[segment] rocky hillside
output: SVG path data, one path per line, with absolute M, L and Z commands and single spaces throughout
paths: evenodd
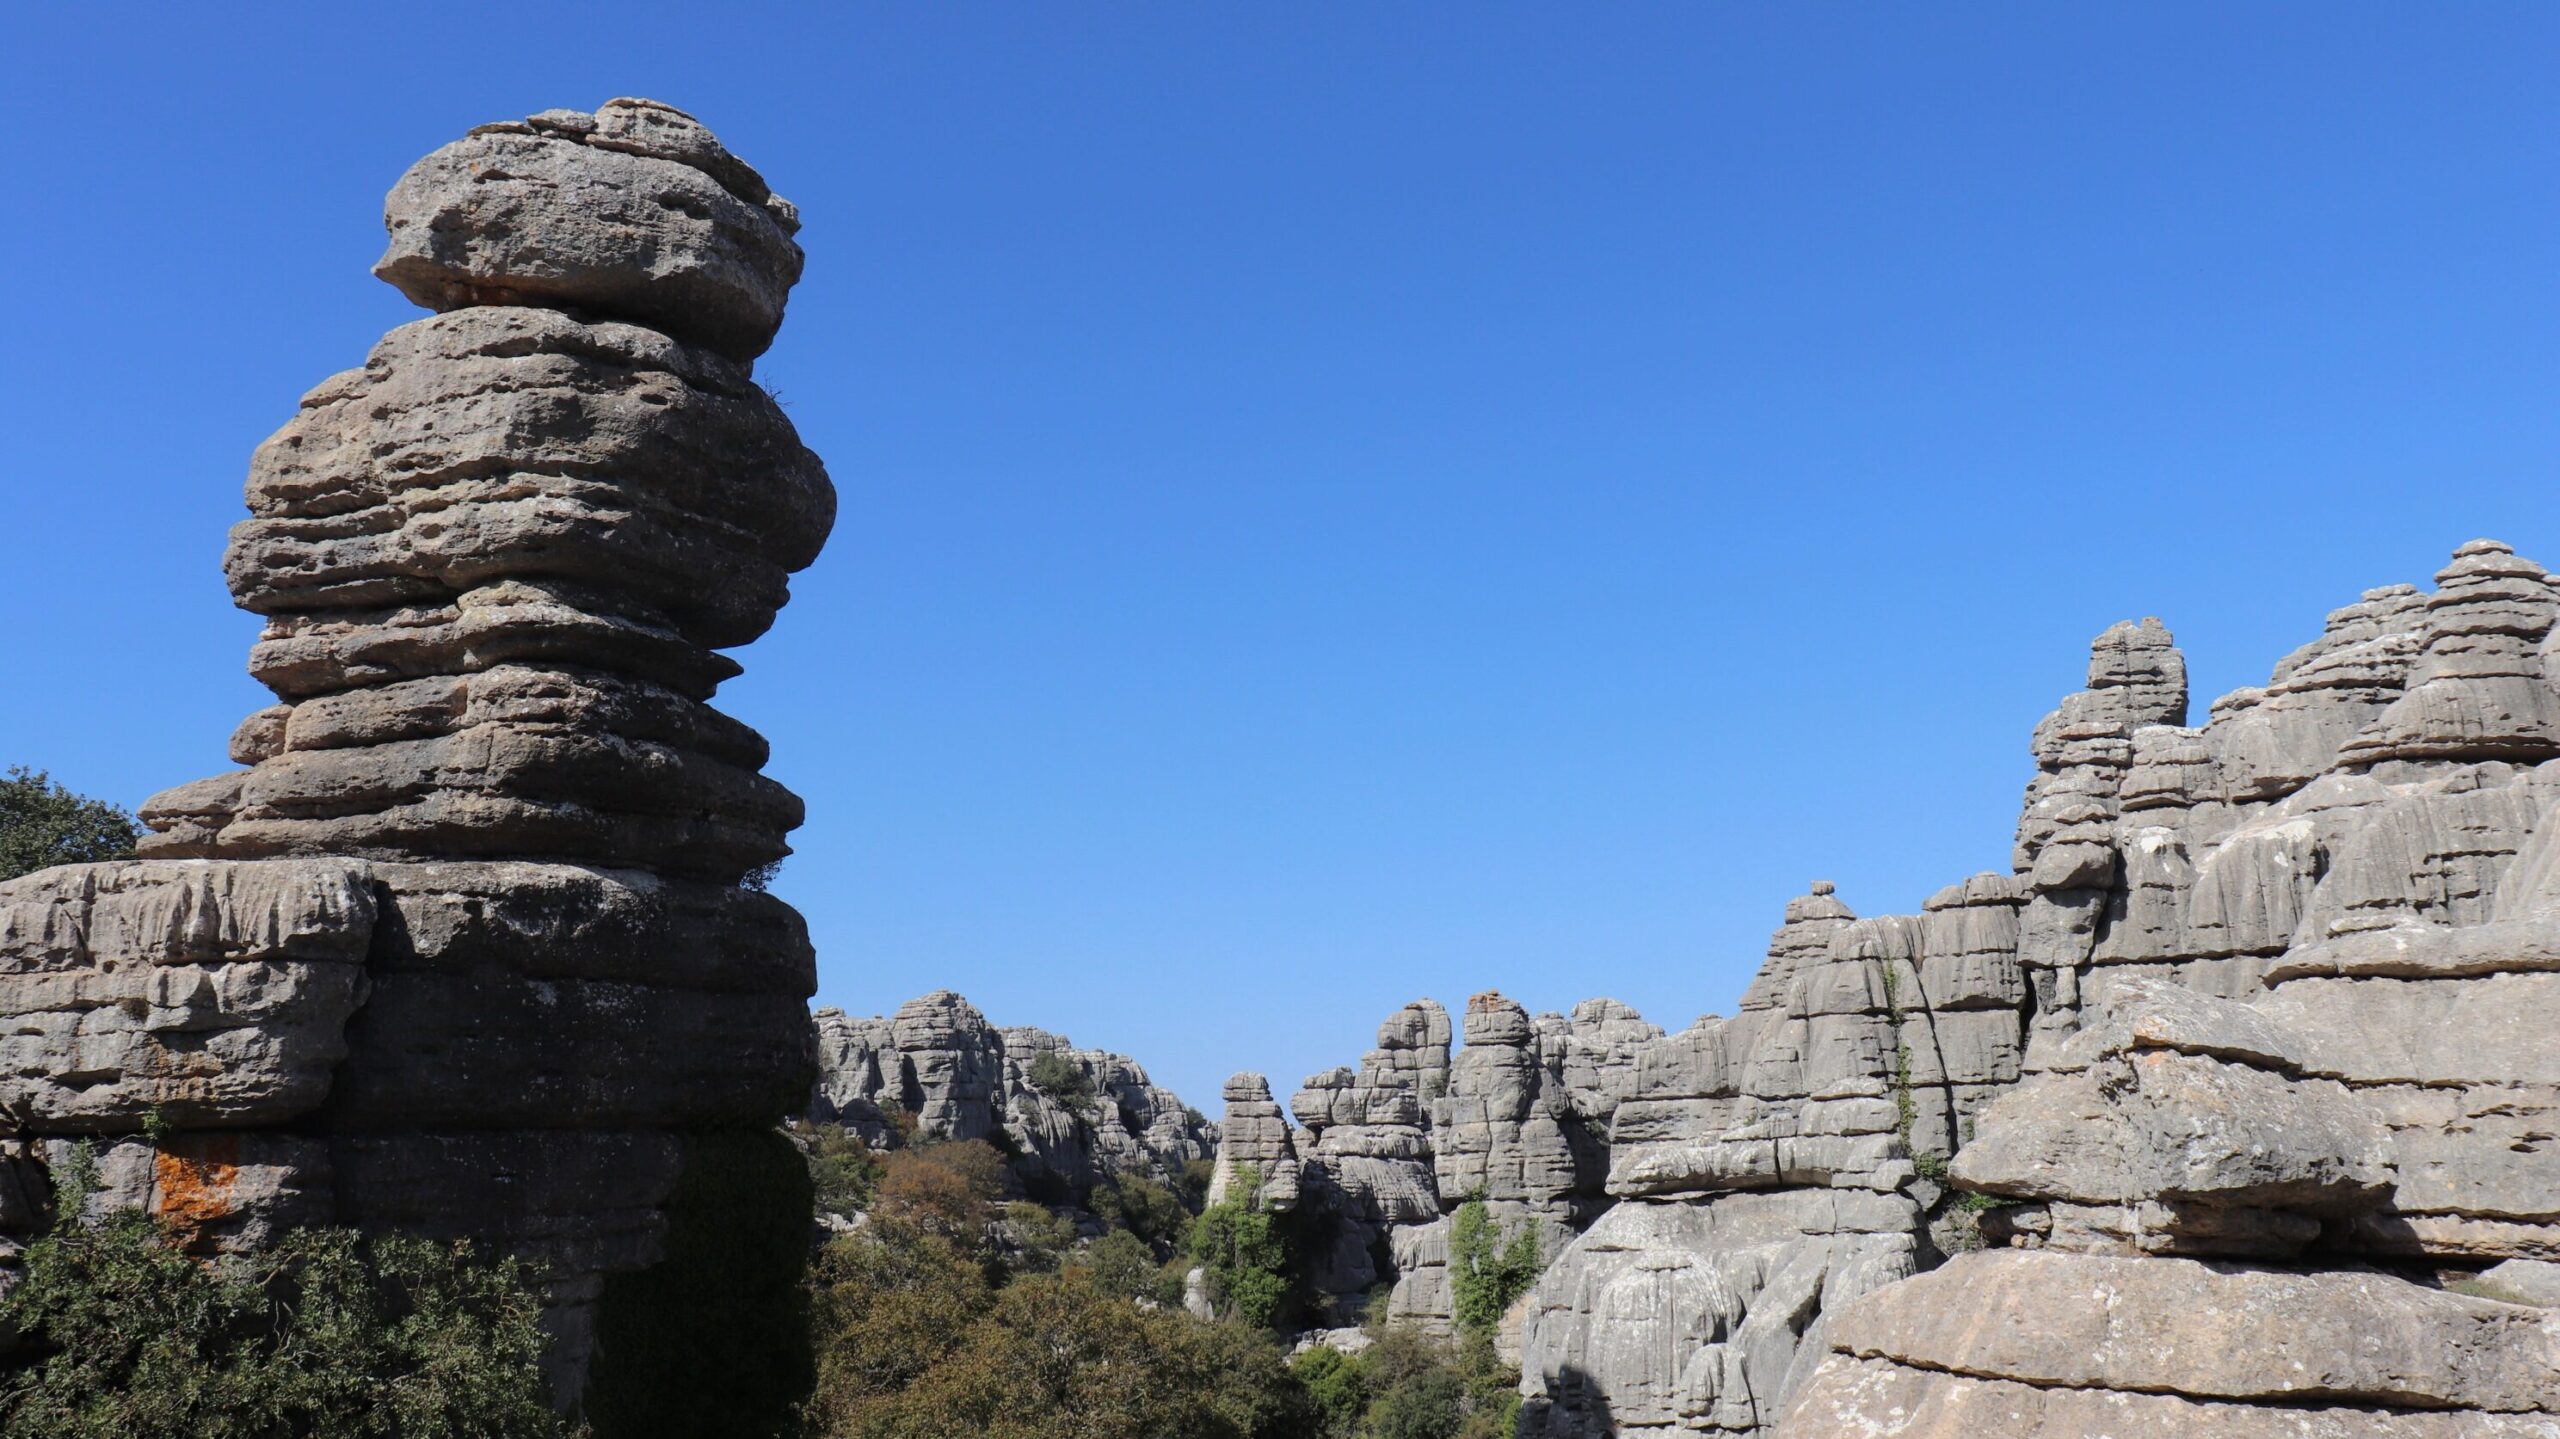
M 1124 1055 L 1077 1048 L 1063 1037 L 1029 1027 L 995 1028 L 962 997 L 945 989 L 908 1001 L 891 1017 L 855 1018 L 829 1007 L 814 1015 L 821 1074 L 806 1118 L 813 1123 L 840 1125 L 881 1149 L 910 1139 L 987 1140 L 1004 1153 L 1025 1192 L 1053 1203 L 1077 1203 L 1103 1179 L 1137 1174 L 1179 1187 L 1187 1166 L 1215 1154 L 1218 1130 Z
M 1379 1283 L 1392 1316 L 1446 1325 L 1449 1213 L 1468 1197 L 1548 1235 L 1550 1265 L 1520 1314 L 1528 1434 L 1667 1435 L 2560 1435 L 2560 1291 L 2560 708 L 2551 577 L 2498 542 L 2464 545 L 2430 591 L 2391 585 L 2331 614 L 2322 633 L 2190 727 L 2184 660 L 2157 620 L 2115 625 L 2093 643 L 2087 684 L 2038 725 L 2011 870 L 1953 883 L 1915 915 L 1857 918 L 1826 883 L 1792 901 L 1736 1011 L 1665 1035 L 1608 1000 L 1537 1018 L 1494 993 L 1470 1000 L 1453 1055 L 1445 1012 L 1425 1001 L 1390 1019 L 1362 1065 L 1310 1077 L 1284 1116 L 1259 1075 L 1229 1083 L 1220 1180 L 1252 1172 L 1270 1204 L 1332 1215 L 1339 1240 L 1322 1281 L 1348 1316 Z

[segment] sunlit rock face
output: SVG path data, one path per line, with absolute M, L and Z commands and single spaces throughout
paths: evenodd
M 1078 1047 L 1062 1036 L 1031 1027 L 996 1027 L 956 992 L 939 990 L 904 1003 L 893 1016 L 858 1018 L 831 1007 L 815 1013 L 820 1077 L 806 1116 L 811 1123 L 838 1126 L 877 1149 L 908 1143 L 984 1139 L 1002 1151 L 1021 1191 L 1053 1203 L 1086 1200 L 1095 1186 L 1131 1177 L 1172 1185 L 1185 1181 L 1187 1167 L 1217 1153 L 1217 1128 L 1125 1055 Z M 1086 1094 L 1061 1096 L 1043 1088 L 1037 1072 L 1046 1055 L 1080 1078 Z
M 2479 540 L 2458 551 L 2430 591 L 2400 584 L 2366 592 L 2258 686 L 2222 698 L 2189 727 L 2184 662 L 2158 620 L 2115 625 L 2093 643 L 2087 684 L 2037 727 L 2012 868 L 1945 889 L 1918 915 L 1855 919 L 1825 884 L 1793 902 L 1736 1014 L 1638 1045 L 1607 1129 L 1607 1209 L 1549 1266 L 1525 1316 L 1525 1422 L 1531 1434 L 2036 1435 L 2127 1433 L 2360 1436 L 2560 1434 L 2550 1305 L 2560 1300 L 2560 1045 L 2560 773 L 2552 578 L 2501 543 Z
M 223 567 L 236 602 L 265 619 L 249 668 L 278 698 L 231 737 L 235 770 L 154 797 L 139 861 L 48 870 L 0 888 L 0 1008 L 9 1014 L 0 1099 L 16 1123 L 0 1225 L 23 1237 L 50 1205 L 50 1171 L 76 1136 L 98 1143 L 107 1204 L 146 1204 L 208 1248 L 257 1244 L 282 1224 L 323 1221 L 476 1238 L 538 1262 L 549 1276 L 554 1374 L 565 1404 L 580 1392 L 604 1279 L 660 1261 L 667 1198 L 703 1136 L 764 1130 L 805 1103 L 813 1073 L 810 946 L 798 915 L 757 886 L 803 815 L 797 798 L 763 774 L 765 741 L 709 702 L 740 665 L 724 653 L 768 629 L 835 520 L 827 473 L 747 367 L 770 341 L 801 265 L 796 213 L 692 117 L 647 100 L 488 125 L 418 162 L 386 202 L 391 244 L 376 272 L 435 313 L 389 332 L 357 368 L 322 382 L 255 455 Z

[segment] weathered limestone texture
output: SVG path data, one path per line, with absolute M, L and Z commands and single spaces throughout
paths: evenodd
M 1228 1079 L 1223 1090 L 1224 1110 L 1207 1202 L 1214 1205 L 1243 1193 L 1239 1186 L 1250 1187 L 1252 1201 L 1277 1212 L 1294 1209 L 1301 1193 L 1303 1167 L 1296 1142 L 1284 1111 L 1272 1099 L 1266 1077 L 1255 1073 L 1240 1073 Z
M 1474 1191 L 1555 1225 L 1560 1240 L 1523 1323 L 1524 1433 L 1554 1436 L 1659 1433 L 1903 1434 L 2560 1435 L 2560 1385 L 2546 1312 L 2560 1287 L 2560 764 L 2560 587 L 2502 543 L 2479 540 L 2459 549 L 2431 592 L 2401 584 L 2367 592 L 2257 687 L 2223 697 L 2191 728 L 2184 661 L 2158 620 L 2115 625 L 2093 642 L 2086 686 L 2040 723 L 2009 873 L 1979 875 L 1932 896 L 1919 915 L 1857 919 L 1825 883 L 1793 901 L 1737 1011 L 1665 1036 L 1605 1001 L 1532 1022 L 1497 996 L 1479 998 L 1424 1134 L 1445 1206 Z M 1446 1222 L 1388 1226 L 1395 1317 L 1446 1324 Z M 1298 1106 L 1321 1152 L 1353 1076 L 1312 1079 Z
M 1175 1183 L 1191 1161 L 1210 1159 L 1217 1149 L 1217 1130 L 1125 1055 L 1076 1047 L 1060 1036 L 1029 1027 L 995 1028 L 960 995 L 940 990 L 903 1004 L 893 1018 L 856 1019 L 833 1007 L 815 1012 L 820 1077 L 806 1117 L 813 1123 L 841 1125 L 877 1149 L 903 1142 L 902 1121 L 922 1140 L 988 1139 L 1011 1153 L 1011 1169 L 1026 1192 L 1052 1202 L 1077 1202 L 1099 1182 L 1129 1174 Z M 1091 1102 L 1079 1105 L 1044 1091 L 1031 1077 L 1041 1055 L 1053 1055 L 1074 1068 L 1092 1088 Z
M 765 741 L 706 702 L 739 665 L 721 653 L 763 633 L 828 535 L 836 501 L 824 469 L 747 367 L 769 342 L 801 265 L 794 210 L 688 115 L 646 100 L 484 127 L 414 166 L 386 204 L 392 243 L 376 272 L 436 314 L 391 331 L 359 367 L 324 381 L 256 453 L 223 566 L 236 602 L 266 619 L 249 667 L 279 698 L 231 737 L 238 769 L 155 797 L 140 861 L 55 869 L 0 887 L 1 1104 L 17 1127 L 0 1223 L 22 1234 L 50 1201 L 46 1172 L 76 1135 L 98 1139 L 109 1202 L 150 1204 L 216 1246 L 258 1242 L 277 1222 L 315 1220 L 483 1238 L 549 1266 L 561 1395 L 578 1395 L 603 1278 L 660 1260 L 666 1200 L 700 1135 L 768 1129 L 810 1090 L 812 954 L 799 916 L 758 887 L 802 816 L 798 799 L 761 773 Z
M 2205 726 L 2090 724 L 2039 731 L 2040 775 L 2019 840 L 2020 870 L 2030 883 L 2018 950 L 2036 995 L 2023 1081 L 1982 1106 L 1946 1171 L 1989 1247 L 1847 1305 L 1825 1325 L 1826 1359 L 1793 1385 L 1781 1436 L 1966 1435 L 1970 1439 L 2118 1432 L 2251 1436 L 2560 1435 L 2560 1288 L 2546 1279 L 2560 1246 L 2560 769 L 2552 634 L 2560 593 L 2542 569 L 2492 541 L 2461 548 L 2429 594 L 2404 586 L 2369 592 L 2257 689 L 2217 701 Z

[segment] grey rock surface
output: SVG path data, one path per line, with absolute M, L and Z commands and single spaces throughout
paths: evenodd
M 2090 1439 L 2101 1436 L 2175 1436 L 2179 1439 L 2560 1439 L 2560 1421 L 2546 1415 L 2383 1409 L 2361 1404 L 2266 1405 L 2192 1400 L 2172 1393 L 2056 1388 L 1909 1368 L 1878 1359 L 1828 1362 L 1808 1378 L 1782 1433 L 1910 1439 Z
M 1555 1436 L 1646 1433 L 2394 1435 L 2546 1433 L 2559 1380 L 2536 1309 L 2513 1307 L 2560 1257 L 2560 1078 L 2550 1037 L 2560 1000 L 2560 765 L 2553 764 L 2555 586 L 2543 570 L 2496 542 L 2474 542 L 2424 591 L 2406 584 L 2367 591 L 2256 687 L 2225 696 L 2189 727 L 2184 663 L 2157 620 L 2113 626 L 2093 644 L 2087 683 L 2037 726 L 2011 872 L 1950 886 L 1915 915 L 1856 919 L 1824 884 L 1792 903 L 1736 1013 L 1636 1044 L 1605 1132 L 1610 1208 L 1583 1227 L 1541 1280 L 1525 1328 L 1528 1431 Z M 1743 1225 L 1815 1197 L 1890 1205 L 1843 1224 Z M 1955 1346 L 1858 1341 L 1860 1316 L 1890 1311 Z M 2046 1360 L 1991 1343 L 2001 1323 L 2046 1345 Z M 2270 1353 L 2253 1335 L 2301 1334 L 2317 1353 Z M 1958 1255 L 1963 1295 L 1929 1276 Z
M 769 347 L 802 264 L 796 211 L 689 115 L 653 101 L 617 98 L 589 114 L 561 110 L 485 126 L 424 158 L 398 181 L 384 204 L 391 243 L 374 272 L 420 305 L 439 311 L 494 304 L 543 306 L 631 320 L 739 360 L 750 360 Z
M 323 382 L 255 456 L 223 566 L 236 602 L 265 620 L 249 669 L 277 695 L 230 736 L 237 769 L 154 797 L 139 861 L 49 870 L 0 887 L 0 1230 L 21 1237 L 43 1223 L 74 1136 L 96 1138 L 102 1203 L 146 1207 L 208 1250 L 266 1243 L 282 1226 L 325 1221 L 479 1240 L 533 1261 L 549 1286 L 552 1380 L 564 1406 L 579 1396 L 606 1278 L 660 1261 L 667 1202 L 697 1141 L 770 1127 L 805 1102 L 814 1068 L 811 949 L 800 918 L 751 879 L 787 853 L 800 802 L 762 774 L 765 742 L 706 703 L 788 597 L 787 576 L 813 562 L 835 518 L 831 483 L 746 364 L 769 343 L 800 265 L 795 213 L 691 118 L 651 101 L 489 126 L 421 161 L 392 192 L 382 276 L 439 313 L 387 334 L 360 367 Z
M 2189 1398 L 2291 1405 L 2309 1402 L 2516 1414 L 2560 1410 L 2560 1320 L 2543 1310 L 2424 1287 L 2384 1273 L 2348 1271 L 2287 1272 L 2174 1258 L 2118 1258 L 2042 1253 L 1987 1252 L 1958 1257 L 1938 1270 L 1880 1290 L 1835 1318 L 1828 1336 L 1839 1353 L 1941 1373 L 1968 1374 L 2054 1388 L 2173 1392 Z
M 1212 1206 L 1234 1197 L 1246 1197 L 1260 1207 L 1286 1212 L 1298 1204 L 1304 1168 L 1288 1117 L 1272 1097 L 1266 1077 L 1253 1073 L 1237 1073 L 1223 1086 L 1224 1113 L 1219 1125 L 1219 1142 L 1206 1199 Z
M 1188 1163 L 1215 1155 L 1218 1130 L 1126 1056 L 1077 1047 L 1061 1036 L 1028 1027 L 996 1028 L 955 992 L 937 991 L 903 1004 L 893 1017 L 857 1018 L 827 1007 L 813 1016 L 820 1071 L 804 1117 L 813 1123 L 839 1125 L 878 1149 L 914 1141 L 989 1139 L 1010 1152 L 1012 1171 L 1027 1192 L 1067 1202 L 1082 1197 L 1099 1183 L 1129 1175 L 1178 1184 Z M 1043 1054 L 1072 1067 L 1092 1090 L 1090 1101 L 1078 1102 L 1044 1092 L 1032 1074 Z

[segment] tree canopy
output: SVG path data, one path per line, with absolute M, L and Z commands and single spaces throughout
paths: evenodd
M 82 796 L 53 781 L 46 772 L 19 766 L 0 771 L 0 882 L 56 865 L 111 860 L 132 856 L 139 830 L 130 813 L 110 803 Z

